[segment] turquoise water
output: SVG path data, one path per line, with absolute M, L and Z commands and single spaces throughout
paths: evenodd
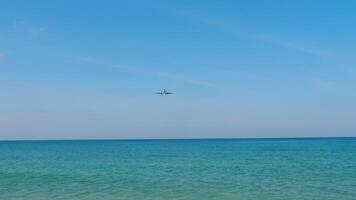
M 320 200 L 356 200 L 356 139 L 338 138 L 340 139 L 273 139 L 239 140 L 168 140 L 124 141 L 60 141 L 0 142 L 0 200 L 80 200 L 84 199 L 91 200 L 200 200 Z

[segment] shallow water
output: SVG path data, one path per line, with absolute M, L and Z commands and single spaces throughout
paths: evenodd
M 262 139 L 240 140 L 154 140 L 120 141 L 42 141 L 20 142 L 0 142 L 0 200 L 80 200 L 84 199 L 93 200 L 165 200 L 169 199 L 200 200 L 270 200 L 351 200 L 356 199 L 356 139 L 348 138 L 332 139 Z

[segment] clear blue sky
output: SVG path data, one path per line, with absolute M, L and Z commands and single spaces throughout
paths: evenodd
M 307 136 L 356 136 L 356 1 L 300 0 L 296 1 L 276 0 L 265 1 L 257 0 L 190 1 L 186 0 L 172 1 L 145 0 L 99 1 L 38 1 L 1 0 L 0 8 L 0 139 L 58 139 L 113 138 L 189 138 L 212 137 L 284 137 Z M 166 88 L 177 94 L 163 97 L 152 93 L 162 88 Z

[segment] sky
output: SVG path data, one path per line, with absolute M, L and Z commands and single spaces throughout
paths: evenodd
M 49 1 L 41 0 L 1 0 L 0 8 L 0 140 L 35 139 L 107 139 L 202 138 L 298 137 L 356 136 L 356 11 L 356 2 L 349 0 L 300 0 L 296 1 L 276 0 L 206 0 L 202 1 L 116 0 L 86 1 L 58 0 Z M 153 93 L 165 88 L 176 94 L 162 97 Z

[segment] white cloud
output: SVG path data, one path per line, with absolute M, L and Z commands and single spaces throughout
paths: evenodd
M 14 29 L 21 27 L 23 27 L 25 25 L 25 21 L 21 20 L 18 20 L 13 23 L 13 28 L 16 28 Z
M 133 66 L 123 65 L 115 63 L 103 61 L 101 61 L 91 56 L 86 56 L 82 57 L 78 57 L 80 61 L 92 63 L 102 66 L 104 66 L 112 68 L 117 69 L 134 72 L 139 74 L 143 74 L 152 76 L 165 79 L 183 82 L 199 86 L 201 86 L 213 88 L 221 88 L 220 86 L 214 83 L 212 83 L 208 81 L 200 80 L 186 75 L 176 74 L 177 73 L 164 72 L 160 70 L 158 70 Z
M 38 35 L 43 33 L 47 31 L 47 28 L 42 26 L 34 26 L 22 20 L 18 20 L 13 23 L 13 28 L 18 30 L 20 31 L 24 31 L 32 35 Z
M 303 43 L 304 42 L 300 42 L 292 41 L 287 39 L 283 39 L 280 37 L 273 36 L 269 35 L 263 35 L 259 34 L 261 35 L 255 35 L 256 38 L 264 41 L 271 42 L 280 46 L 298 51 L 307 54 L 319 57 L 327 57 L 331 58 L 340 57 L 334 52 L 332 52 L 325 49 L 318 48 L 318 47 Z
M 27 32 L 34 35 L 38 35 L 42 33 L 47 31 L 48 30 L 44 27 L 31 27 L 27 29 Z
M 344 58 L 345 56 L 338 55 L 337 53 L 333 52 L 314 46 L 297 41 L 292 41 L 288 39 L 283 39 L 283 37 L 273 35 L 263 32 L 257 28 L 252 27 L 240 22 L 238 26 L 227 23 L 225 20 L 221 20 L 216 18 L 209 18 L 206 16 L 201 15 L 190 10 L 173 8 L 163 4 L 154 3 L 150 2 L 151 3 L 146 5 L 156 10 L 165 12 L 175 16 L 183 17 L 196 23 L 204 24 L 213 28 L 228 32 L 242 36 L 256 39 L 262 41 L 272 43 L 279 46 L 297 51 L 314 56 L 320 57 L 339 58 Z M 146 2 L 136 1 L 142 4 Z

